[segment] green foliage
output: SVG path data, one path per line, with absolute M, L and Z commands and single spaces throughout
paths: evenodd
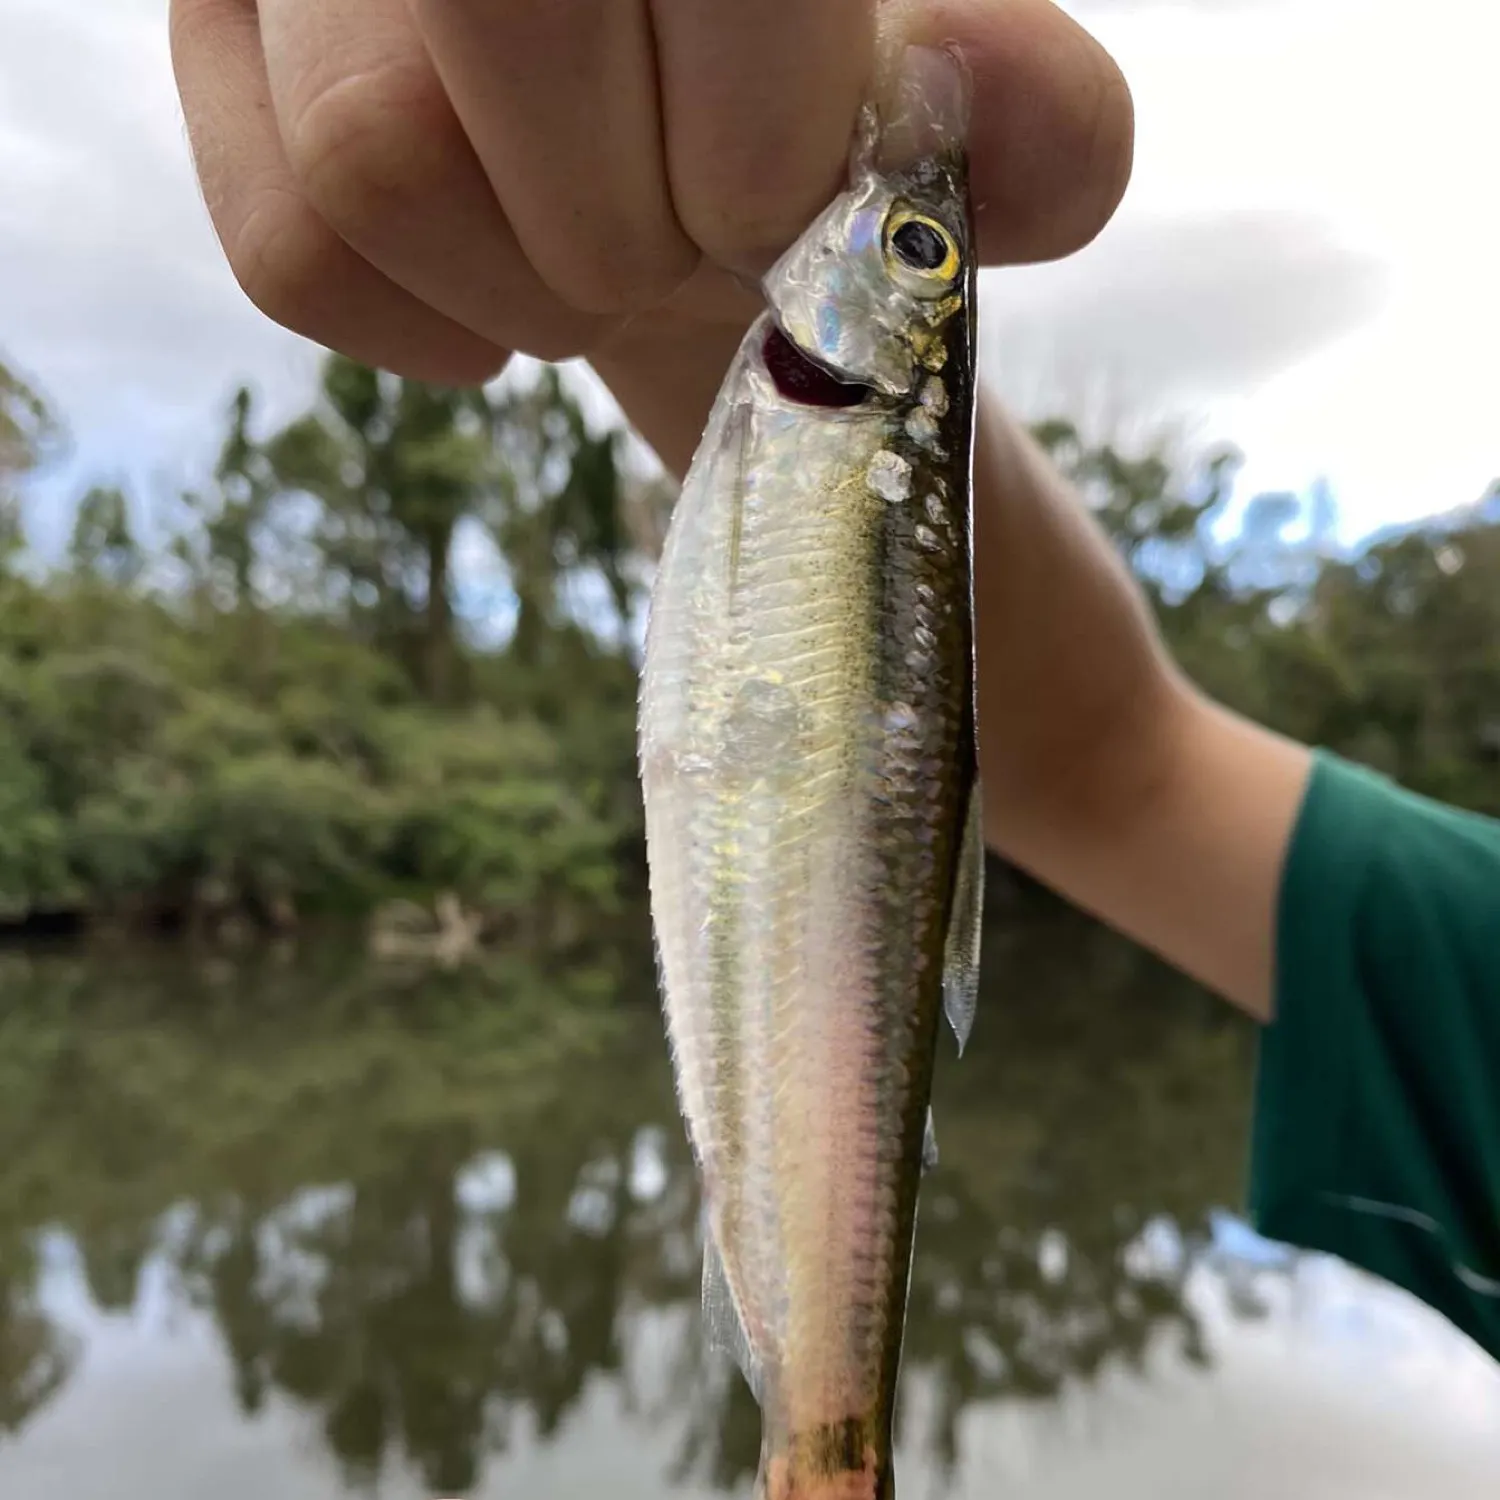
M 629 619 L 631 600 L 626 485 L 621 466 L 620 433 L 591 434 L 578 401 L 564 388 L 556 370 L 548 367 L 534 387 L 507 391 L 495 407 L 495 435 L 502 462 L 499 487 L 483 514 L 499 550 L 509 562 L 517 598 L 516 652 L 527 662 L 539 663 L 566 616 L 563 584 L 568 574 L 594 574 L 605 582 L 618 625 Z
M 1325 540 L 1332 519 L 1324 497 L 1261 496 L 1252 501 L 1231 540 L 1217 537 L 1239 459 L 1231 452 L 1214 453 L 1184 476 L 1157 454 L 1128 460 L 1107 446 L 1089 446 L 1069 423 L 1054 421 L 1037 429 L 1041 442 L 1079 486 L 1152 597 L 1167 642 L 1190 677 L 1223 702 L 1304 742 L 1328 747 L 1448 802 L 1500 815 L 1500 533 L 1500 489 L 1464 514 L 1380 537 L 1351 557 L 1339 555 Z M 1302 521 L 1307 535 L 1288 537 Z
M 271 460 L 252 436 L 253 395 L 246 387 L 238 389 L 230 405 L 228 429 L 215 466 L 211 491 L 186 497 L 189 508 L 202 519 L 199 536 L 180 539 L 180 549 L 188 560 L 199 559 L 202 582 L 231 608 L 247 608 L 259 602 L 256 575 L 260 550 L 271 540 L 272 520 L 279 491 Z
M 493 712 L 479 712 L 435 735 L 417 718 L 409 718 L 390 746 L 399 794 L 394 827 L 395 856 L 415 882 L 468 892 L 485 907 L 514 912 L 554 908 L 559 904 L 579 903 L 601 911 L 614 897 L 618 844 L 626 829 L 611 821 L 597 796 L 590 798 L 589 787 L 558 776 L 558 743 L 538 724 L 507 730 Z
M 0 921 L 14 921 L 34 911 L 65 906 L 74 894 L 67 861 L 64 824 L 48 805 L 41 773 L 11 729 L 0 727 Z
M 472 891 L 482 902 L 512 910 L 534 909 L 535 904 L 567 895 L 598 905 L 608 900 L 614 888 L 613 844 L 608 827 L 548 778 L 514 777 L 497 784 L 471 782 L 409 800 L 401 830 L 416 873 L 445 887 Z
M 504 917 L 545 904 L 606 905 L 616 885 L 619 844 L 632 830 L 599 781 L 567 773 L 586 758 L 567 746 L 568 726 L 552 729 L 523 707 L 482 703 L 440 710 L 424 704 L 401 672 L 330 623 L 270 624 L 277 649 L 270 669 L 238 679 L 191 620 L 138 600 L 119 642 L 67 640 L 76 649 L 19 653 L 0 627 L 0 921 L 62 907 L 118 916 L 195 915 L 239 910 L 276 922 L 298 911 L 362 909 L 392 892 L 452 889 L 465 903 Z M 76 595 L 37 588 L 19 614 L 25 643 L 38 616 L 72 614 Z
M 95 909 L 112 912 L 181 898 L 192 862 L 194 823 L 191 805 L 191 786 L 170 764 L 142 755 L 122 759 L 107 770 L 98 787 L 89 789 L 77 800 L 68 823 L 70 865 Z
M 0 620 L 0 924 L 60 911 L 119 921 L 255 919 L 280 926 L 301 913 L 359 911 L 397 894 L 425 899 L 447 891 L 489 928 L 582 931 L 611 907 L 639 827 L 632 752 L 634 669 L 627 651 L 573 622 L 561 606 L 570 579 L 588 570 L 605 579 L 617 624 L 634 609 L 628 545 L 615 513 L 627 489 L 620 432 L 595 433 L 556 377 L 496 395 L 406 383 L 330 357 L 314 408 L 266 438 L 257 434 L 251 393 L 236 393 L 210 485 L 185 499 L 180 532 L 155 568 L 135 541 L 130 498 L 116 487 L 94 487 L 80 499 L 65 568 L 41 579 L 7 576 Z M 462 526 L 545 539 L 504 562 L 511 593 L 532 606 L 528 644 L 468 641 L 450 562 Z M 55 422 L 27 386 L 0 379 L 0 462 L 11 477 L 33 470 L 55 444 Z
M 326 365 L 318 407 L 274 437 L 264 450 L 280 484 L 312 497 L 323 506 L 318 535 L 331 597 L 350 624 L 377 645 L 404 656 L 429 699 L 446 702 L 453 693 L 454 650 L 450 566 L 456 528 L 498 482 L 491 409 L 482 392 L 445 390 L 392 378 L 332 355 Z
M 58 455 L 65 441 L 64 429 L 42 395 L 20 375 L 0 361 L 0 568 L 7 567 L 24 543 L 20 512 L 20 482 Z
M 274 909 L 287 902 L 336 902 L 358 891 L 377 865 L 387 839 L 388 815 L 381 797 L 346 768 L 327 760 L 299 759 L 283 752 L 223 762 L 196 792 L 197 838 L 203 876 L 261 910 Z
M 131 529 L 127 497 L 116 487 L 97 487 L 89 490 L 80 500 L 69 549 L 73 571 L 82 577 L 95 577 L 107 585 L 122 589 L 130 588 L 140 575 L 144 561 Z
M 1338 690 L 1304 694 L 1301 729 L 1376 764 L 1408 784 L 1435 797 L 1500 816 L 1500 798 L 1495 771 L 1500 752 L 1500 525 L 1471 520 L 1421 528 L 1378 543 L 1357 559 L 1325 567 L 1317 580 L 1295 635 L 1306 657 L 1336 665 Z M 1273 662 L 1283 677 L 1302 660 L 1285 649 Z
M 332 356 L 308 412 L 263 435 L 249 390 L 235 393 L 209 483 L 184 499 L 179 530 L 159 556 L 142 551 L 125 492 L 98 485 L 80 499 L 65 568 L 40 577 L 0 565 L 0 924 L 58 912 L 121 921 L 254 919 L 278 927 L 302 913 L 362 911 L 396 895 L 430 902 L 446 891 L 488 933 L 585 933 L 644 872 L 634 745 L 637 670 L 630 644 L 669 489 L 633 460 L 623 432 L 596 428 L 556 369 L 485 391 L 441 389 L 391 377 Z M 1279 494 L 1256 498 L 1232 532 L 1225 524 L 1240 459 L 1224 449 L 1187 468 L 1155 450 L 1129 454 L 1058 420 L 1035 429 L 1144 584 L 1168 641 L 1189 674 L 1227 703 L 1304 740 L 1328 745 L 1453 802 L 1500 811 L 1500 491 L 1468 515 L 1384 538 L 1353 558 L 1327 549 L 1328 511 Z M 0 367 L 0 554 L 21 480 L 59 450 L 61 427 L 37 394 Z

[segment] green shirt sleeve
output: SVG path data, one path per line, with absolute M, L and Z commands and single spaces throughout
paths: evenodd
M 1500 823 L 1434 803 L 1326 753 L 1319 753 L 1289 852 L 1278 905 L 1276 1016 L 1261 1038 L 1250 1176 L 1250 1210 L 1257 1228 L 1271 1238 L 1339 1256 L 1413 1292 L 1500 1359 Z

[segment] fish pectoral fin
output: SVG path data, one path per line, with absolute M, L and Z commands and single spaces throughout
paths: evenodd
M 932 1109 L 930 1104 L 927 1111 L 924 1133 L 921 1167 L 924 1174 L 930 1171 L 938 1164 L 939 1152 Z
M 762 1397 L 762 1372 L 741 1319 L 720 1251 L 710 1226 L 705 1225 L 704 1238 L 702 1293 L 702 1313 L 707 1349 L 728 1354 L 740 1369 L 758 1402 Z
M 945 945 L 943 980 L 944 1009 L 962 1054 L 972 1030 L 977 1003 L 984 882 L 984 850 L 981 791 L 977 776 L 970 792 L 957 866 Z

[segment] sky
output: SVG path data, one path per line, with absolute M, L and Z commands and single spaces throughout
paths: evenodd
M 1116 429 L 1168 423 L 1193 442 L 1232 441 L 1248 455 L 1240 494 L 1331 484 L 1346 538 L 1474 501 L 1500 473 L 1500 192 L 1500 121 L 1494 90 L 1500 7 L 1470 0 L 1071 0 L 1067 7 L 1115 53 L 1131 85 L 1139 117 L 1135 176 L 1122 211 L 1093 246 L 1058 264 L 985 273 L 981 333 L 988 373 L 1028 416 L 1065 411 Z M 230 391 L 246 378 L 264 395 L 268 417 L 293 413 L 309 396 L 319 351 L 273 325 L 244 300 L 222 260 L 195 186 L 169 68 L 164 0 L 0 0 L 0 351 L 41 385 L 69 419 L 76 440 L 72 466 L 39 493 L 30 521 L 39 546 L 57 545 L 68 524 L 65 497 L 86 478 L 126 477 L 143 493 L 167 493 L 193 476 L 211 453 Z

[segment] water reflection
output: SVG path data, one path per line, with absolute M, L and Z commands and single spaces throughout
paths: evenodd
M 32 1246 L 7 1244 L 0 1256 L 0 1436 L 18 1431 L 28 1418 L 61 1389 L 77 1357 L 77 1340 L 58 1329 L 38 1306 L 36 1254 Z
M 568 1440 L 567 1421 L 604 1381 L 642 1432 L 670 1432 L 669 1478 L 729 1489 L 754 1474 L 759 1418 L 741 1383 L 704 1359 L 697 1330 L 696 1201 L 648 979 L 638 956 L 607 952 L 584 964 L 521 963 L 455 976 L 395 975 L 329 956 L 228 969 L 167 954 L 93 961 L 7 958 L 0 1023 L 0 1451 L 69 1386 L 81 1343 L 45 1295 L 44 1247 L 69 1244 L 73 1275 L 99 1310 L 139 1309 L 148 1282 L 163 1305 L 209 1319 L 223 1352 L 224 1387 L 247 1420 L 284 1401 L 309 1414 L 350 1490 L 407 1466 L 428 1493 L 472 1493 L 524 1428 L 528 1445 Z M 1214 1347 L 1186 1285 L 1213 1256 L 1213 1213 L 1238 1197 L 1252 1052 L 1246 1028 L 1136 953 L 1068 919 L 1035 917 L 991 944 L 980 1027 L 963 1063 L 944 1057 L 936 1089 L 941 1162 L 924 1190 L 906 1357 L 907 1379 L 923 1384 L 923 1441 L 939 1472 L 959 1459 L 964 1412 L 994 1400 L 1039 1401 L 1170 1343 L 1190 1362 L 1210 1362 Z M 1241 1258 L 1221 1280 L 1234 1318 L 1256 1317 L 1264 1304 Z

